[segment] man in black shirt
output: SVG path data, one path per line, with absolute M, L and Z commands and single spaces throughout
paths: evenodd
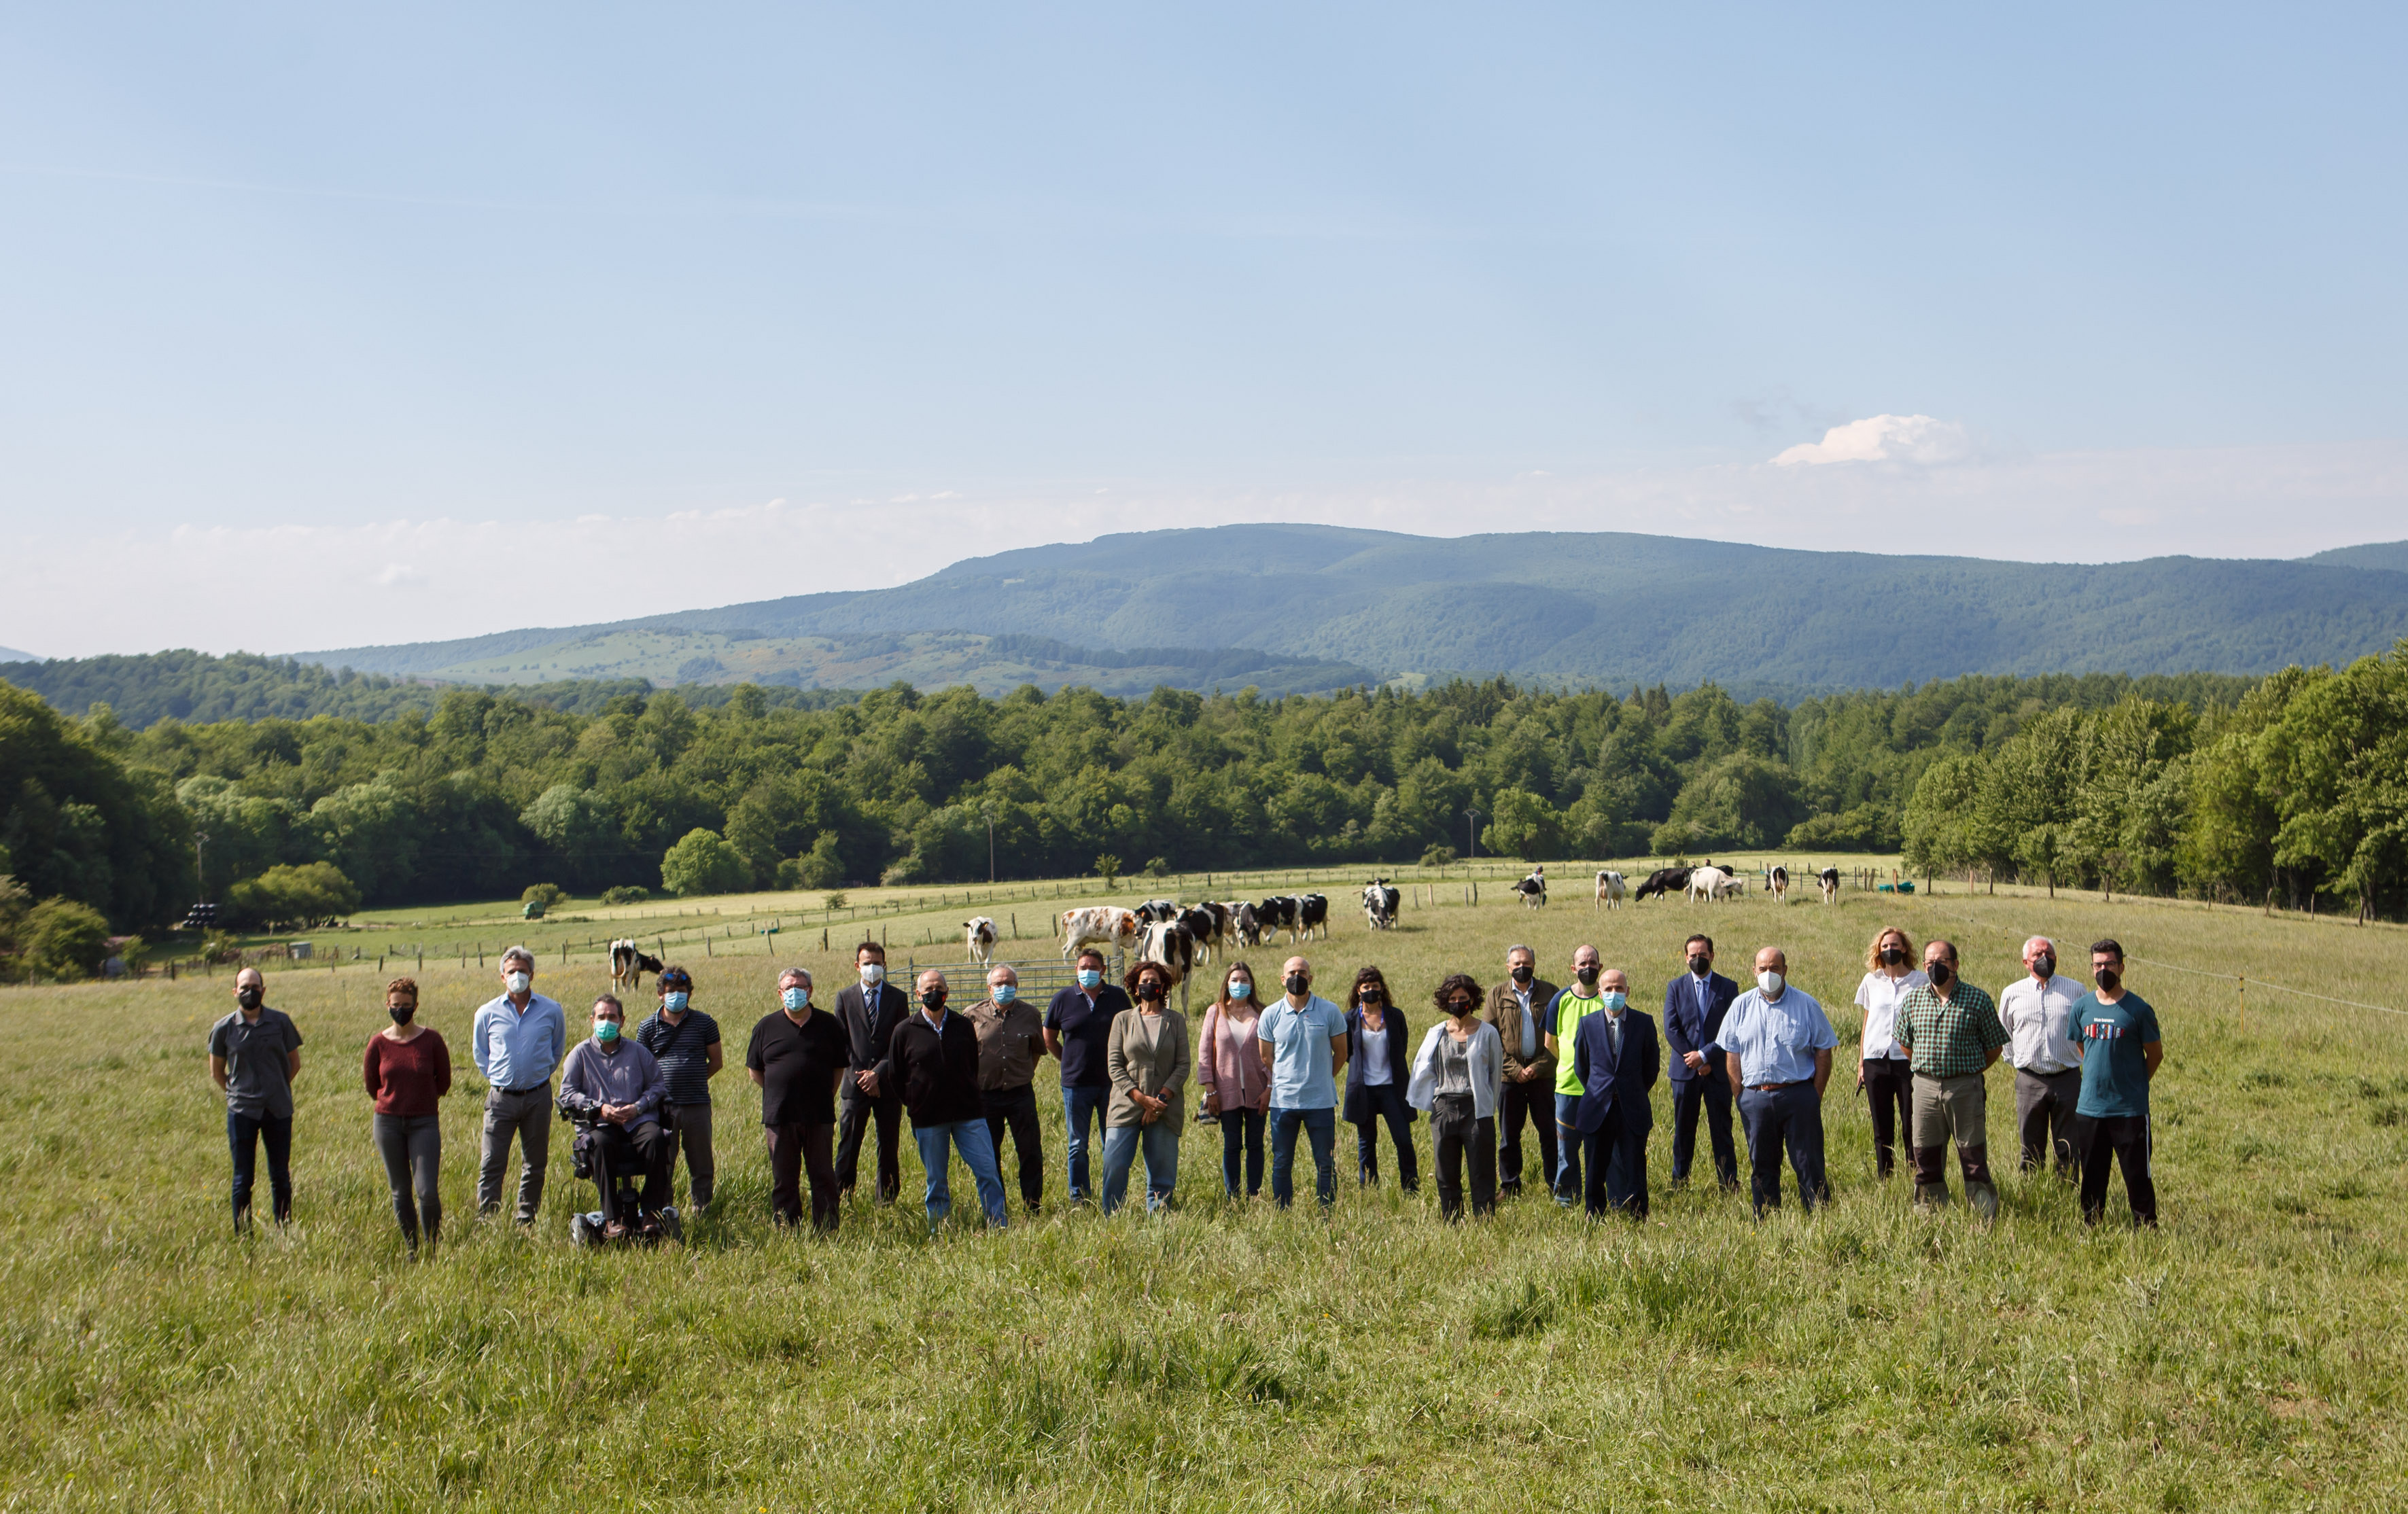
M 893 1204 L 899 1192 L 899 1146 L 902 1103 L 896 1089 L 876 1082 L 871 1071 L 886 1057 L 894 1033 L 911 1011 L 905 993 L 885 981 L 884 949 L 878 942 L 866 940 L 855 950 L 859 981 L 843 989 L 837 997 L 834 1013 L 849 1042 L 849 1070 L 840 1091 L 840 1113 L 834 1166 L 838 1185 L 848 1194 L 855 1186 L 861 1144 L 873 1118 L 877 1126 L 877 1203 Z
M 637 1029 L 635 1040 L 653 1054 L 667 1080 L 668 1126 L 683 1151 L 688 1168 L 692 1208 L 697 1215 L 707 1209 L 715 1188 L 711 1099 L 707 1082 L 722 1069 L 724 1054 L 720 1029 L 712 1017 L 689 1006 L 694 984 L 686 969 L 674 965 L 665 968 L 657 978 L 661 1007 Z
M 763 1121 L 772 1178 L 772 1214 L 781 1225 L 800 1222 L 799 1169 L 808 1169 L 811 1196 L 811 1223 L 817 1233 L 833 1234 L 840 1214 L 839 1186 L 830 1154 L 836 1114 L 835 1090 L 849 1063 L 849 1043 L 835 1016 L 811 1007 L 811 976 L 801 968 L 789 968 L 780 978 L 781 1007 L 762 1019 L 753 1028 L 746 1060 L 747 1070 L 763 1093 Z
M 1076 959 L 1077 983 L 1054 994 L 1043 1023 L 1046 1050 L 1060 1059 L 1063 1096 L 1068 1128 L 1067 1153 L 1068 1201 L 1075 1206 L 1090 1197 L 1089 1131 L 1101 1123 L 1113 1091 L 1106 1058 L 1112 1018 L 1132 1007 L 1124 990 L 1104 980 L 1105 958 L 1093 950 L 1082 951 Z
M 971 1173 L 990 1227 L 1008 1226 L 1007 1204 L 978 1083 L 979 1045 L 970 1021 L 947 1009 L 948 985 L 941 971 L 931 969 L 922 975 L 917 985 L 920 1007 L 895 1032 L 888 1059 L 875 1070 L 880 1089 L 897 1089 L 911 1116 L 914 1135 L 926 1175 L 925 1207 L 932 1233 L 950 1212 L 949 1146 L 959 1152 Z

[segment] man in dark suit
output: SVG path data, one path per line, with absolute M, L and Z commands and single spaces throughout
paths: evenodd
M 874 1070 L 887 1058 L 894 1033 L 910 1012 L 907 994 L 884 979 L 884 949 L 875 941 L 864 941 L 856 950 L 858 982 L 838 993 L 835 1013 L 848 1042 L 848 1072 L 840 1086 L 838 1139 L 834 1166 L 839 1190 L 850 1194 L 855 1185 L 861 1145 L 874 1117 L 877 1132 L 878 1204 L 894 1204 L 899 1192 L 899 1147 L 902 1090 L 882 1084 Z
M 1553 1024 L 1552 1009 L 1558 987 L 1535 975 L 1535 955 L 1528 946 L 1515 944 L 1507 952 L 1508 980 L 1490 987 L 1485 1016 L 1498 1030 L 1502 1045 L 1503 1091 L 1498 1114 L 1499 1192 L 1507 1196 L 1521 1193 L 1524 1163 L 1521 1136 L 1525 1118 L 1534 1126 L 1541 1156 L 1541 1187 L 1552 1184 L 1557 1165 L 1555 1106 L 1556 1057 L 1546 1050 L 1545 1038 Z
M 1574 1068 L 1583 1089 L 1574 1121 L 1584 1144 L 1586 1211 L 1593 1217 L 1602 1216 L 1610 1206 L 1641 1220 L 1647 1216 L 1646 1150 L 1654 1121 L 1650 1093 L 1661 1070 L 1661 1052 L 1654 1020 L 1627 1007 L 1626 975 L 1616 968 L 1600 976 L 1604 1009 L 1583 1018 L 1573 1038 Z
M 1673 1052 L 1669 1070 L 1674 1114 L 1671 1185 L 1678 1188 L 1687 1182 L 1695 1153 L 1698 1121 L 1701 1108 L 1706 1116 L 1717 1179 L 1725 1191 L 1738 1191 L 1737 1161 L 1732 1130 L 1732 1105 L 1723 1050 L 1713 1046 L 1739 990 L 1734 980 L 1712 971 L 1715 946 L 1710 936 L 1696 935 L 1686 941 L 1687 971 L 1674 978 L 1666 987 L 1662 1035 Z

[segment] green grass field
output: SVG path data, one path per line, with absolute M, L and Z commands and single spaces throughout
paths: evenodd
M 2024 933 L 2122 936 L 2168 1039 L 2155 1094 L 2163 1230 L 2136 1235 L 2119 1221 L 2086 1234 L 2055 1181 L 2007 1175 L 1998 1227 L 1912 1212 L 1902 1184 L 1876 1185 L 1864 1107 L 1836 1077 L 1826 1107 L 1835 1206 L 1755 1223 L 1739 1199 L 1667 1193 L 1669 1102 L 1659 1088 L 1653 1221 L 1598 1224 L 1526 1197 L 1488 1223 L 1442 1226 L 1433 1195 L 1342 1190 L 1334 1218 L 1224 1203 L 1213 1132 L 1187 1140 L 1177 1212 L 1163 1221 L 1056 1211 L 994 1236 L 961 1225 L 927 1238 L 907 1146 L 904 1207 L 852 1206 L 832 1242 L 773 1234 L 741 1044 L 789 960 L 812 967 L 827 999 L 851 972 L 840 929 L 822 952 L 818 929 L 680 954 L 733 1044 L 718 1088 L 722 1203 L 681 1249 L 593 1255 L 568 1248 L 566 1214 L 591 1198 L 557 1159 L 538 1234 L 472 1222 L 479 1087 L 470 1073 L 446 1103 L 448 1244 L 431 1264 L 404 1264 L 357 1080 L 359 1048 L 382 1021 L 371 964 L 276 973 L 269 996 L 308 1036 L 295 1134 L 298 1222 L 243 1240 L 228 1233 L 222 1106 L 207 1080 L 202 1033 L 230 1004 L 228 977 L 1 992 L 0 1136 L 8 1283 L 0 1309 L 0 1504 L 39 1508 L 2386 1508 L 2403 1505 L 2408 1017 L 2272 993 L 2261 981 L 2402 1008 L 2408 933 L 2149 901 L 1966 894 L 1711 907 L 1658 903 L 1603 915 L 1562 884 L 1551 908 L 1408 907 L 1401 930 L 1374 938 L 1333 883 L 1334 936 L 1312 949 L 1326 985 L 1367 959 L 1386 967 L 1418 1031 L 1437 976 L 1462 966 L 1489 980 L 1510 941 L 1529 940 L 1552 976 L 1592 939 L 1652 1009 L 1689 928 L 1714 932 L 1727 967 L 1776 942 L 1851 1045 L 1862 949 L 1879 922 L 1958 939 L 1970 978 L 1996 991 Z M 458 1049 L 494 973 L 428 958 L 425 1017 Z M 599 962 L 576 955 L 538 980 L 575 1011 L 605 980 Z M 496 946 L 509 935 L 499 905 L 440 922 Z M 2007 1074 L 1992 1074 L 1992 1144 L 2011 1148 Z M 887 917 L 891 931 L 959 920 L 929 893 L 926 909 Z M 2234 983 L 2169 966 L 2249 977 L 2245 1033 Z M 1283 950 L 1252 954 L 1265 982 Z

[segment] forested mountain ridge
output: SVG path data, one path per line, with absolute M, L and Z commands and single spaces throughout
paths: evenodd
M 761 641 L 956 632 L 1050 638 L 1082 647 L 1252 648 L 1356 665 L 1383 678 L 1501 675 L 1563 687 L 1723 686 L 1742 697 L 1799 695 L 1985 673 L 2075 671 L 2266 673 L 2292 664 L 2344 664 L 2408 637 L 2408 576 L 2367 570 L 2349 559 L 2296 562 L 2165 557 L 2115 564 L 2040 564 L 1962 558 L 1805 551 L 1620 533 L 1517 533 L 1439 539 L 1326 525 L 1239 525 L 1128 534 L 970 559 L 895 589 L 812 594 L 588 627 L 302 654 L 304 660 L 393 674 L 477 676 L 481 682 L 563 675 L 570 643 L 638 629 Z

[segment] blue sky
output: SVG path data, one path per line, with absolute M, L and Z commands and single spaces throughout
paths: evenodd
M 453 635 L 912 578 L 971 552 L 1198 520 L 1324 519 L 1445 534 L 1529 524 L 2083 561 L 2178 551 L 2279 556 L 2405 535 L 2402 14 L 2374 7 L 463 7 L 84 6 L 6 12 L 0 56 L 0 508 L 19 541 L 61 559 L 180 579 L 95 618 L 67 576 L 0 610 L 0 641 L 54 654 L 179 644 L 269 650 Z M 523 599 L 493 593 L 490 559 L 540 553 L 561 571 Z M 273 600 L 224 595 L 209 580 L 247 564 L 276 580 Z M 587 602 L 634 540 L 648 564 Z

